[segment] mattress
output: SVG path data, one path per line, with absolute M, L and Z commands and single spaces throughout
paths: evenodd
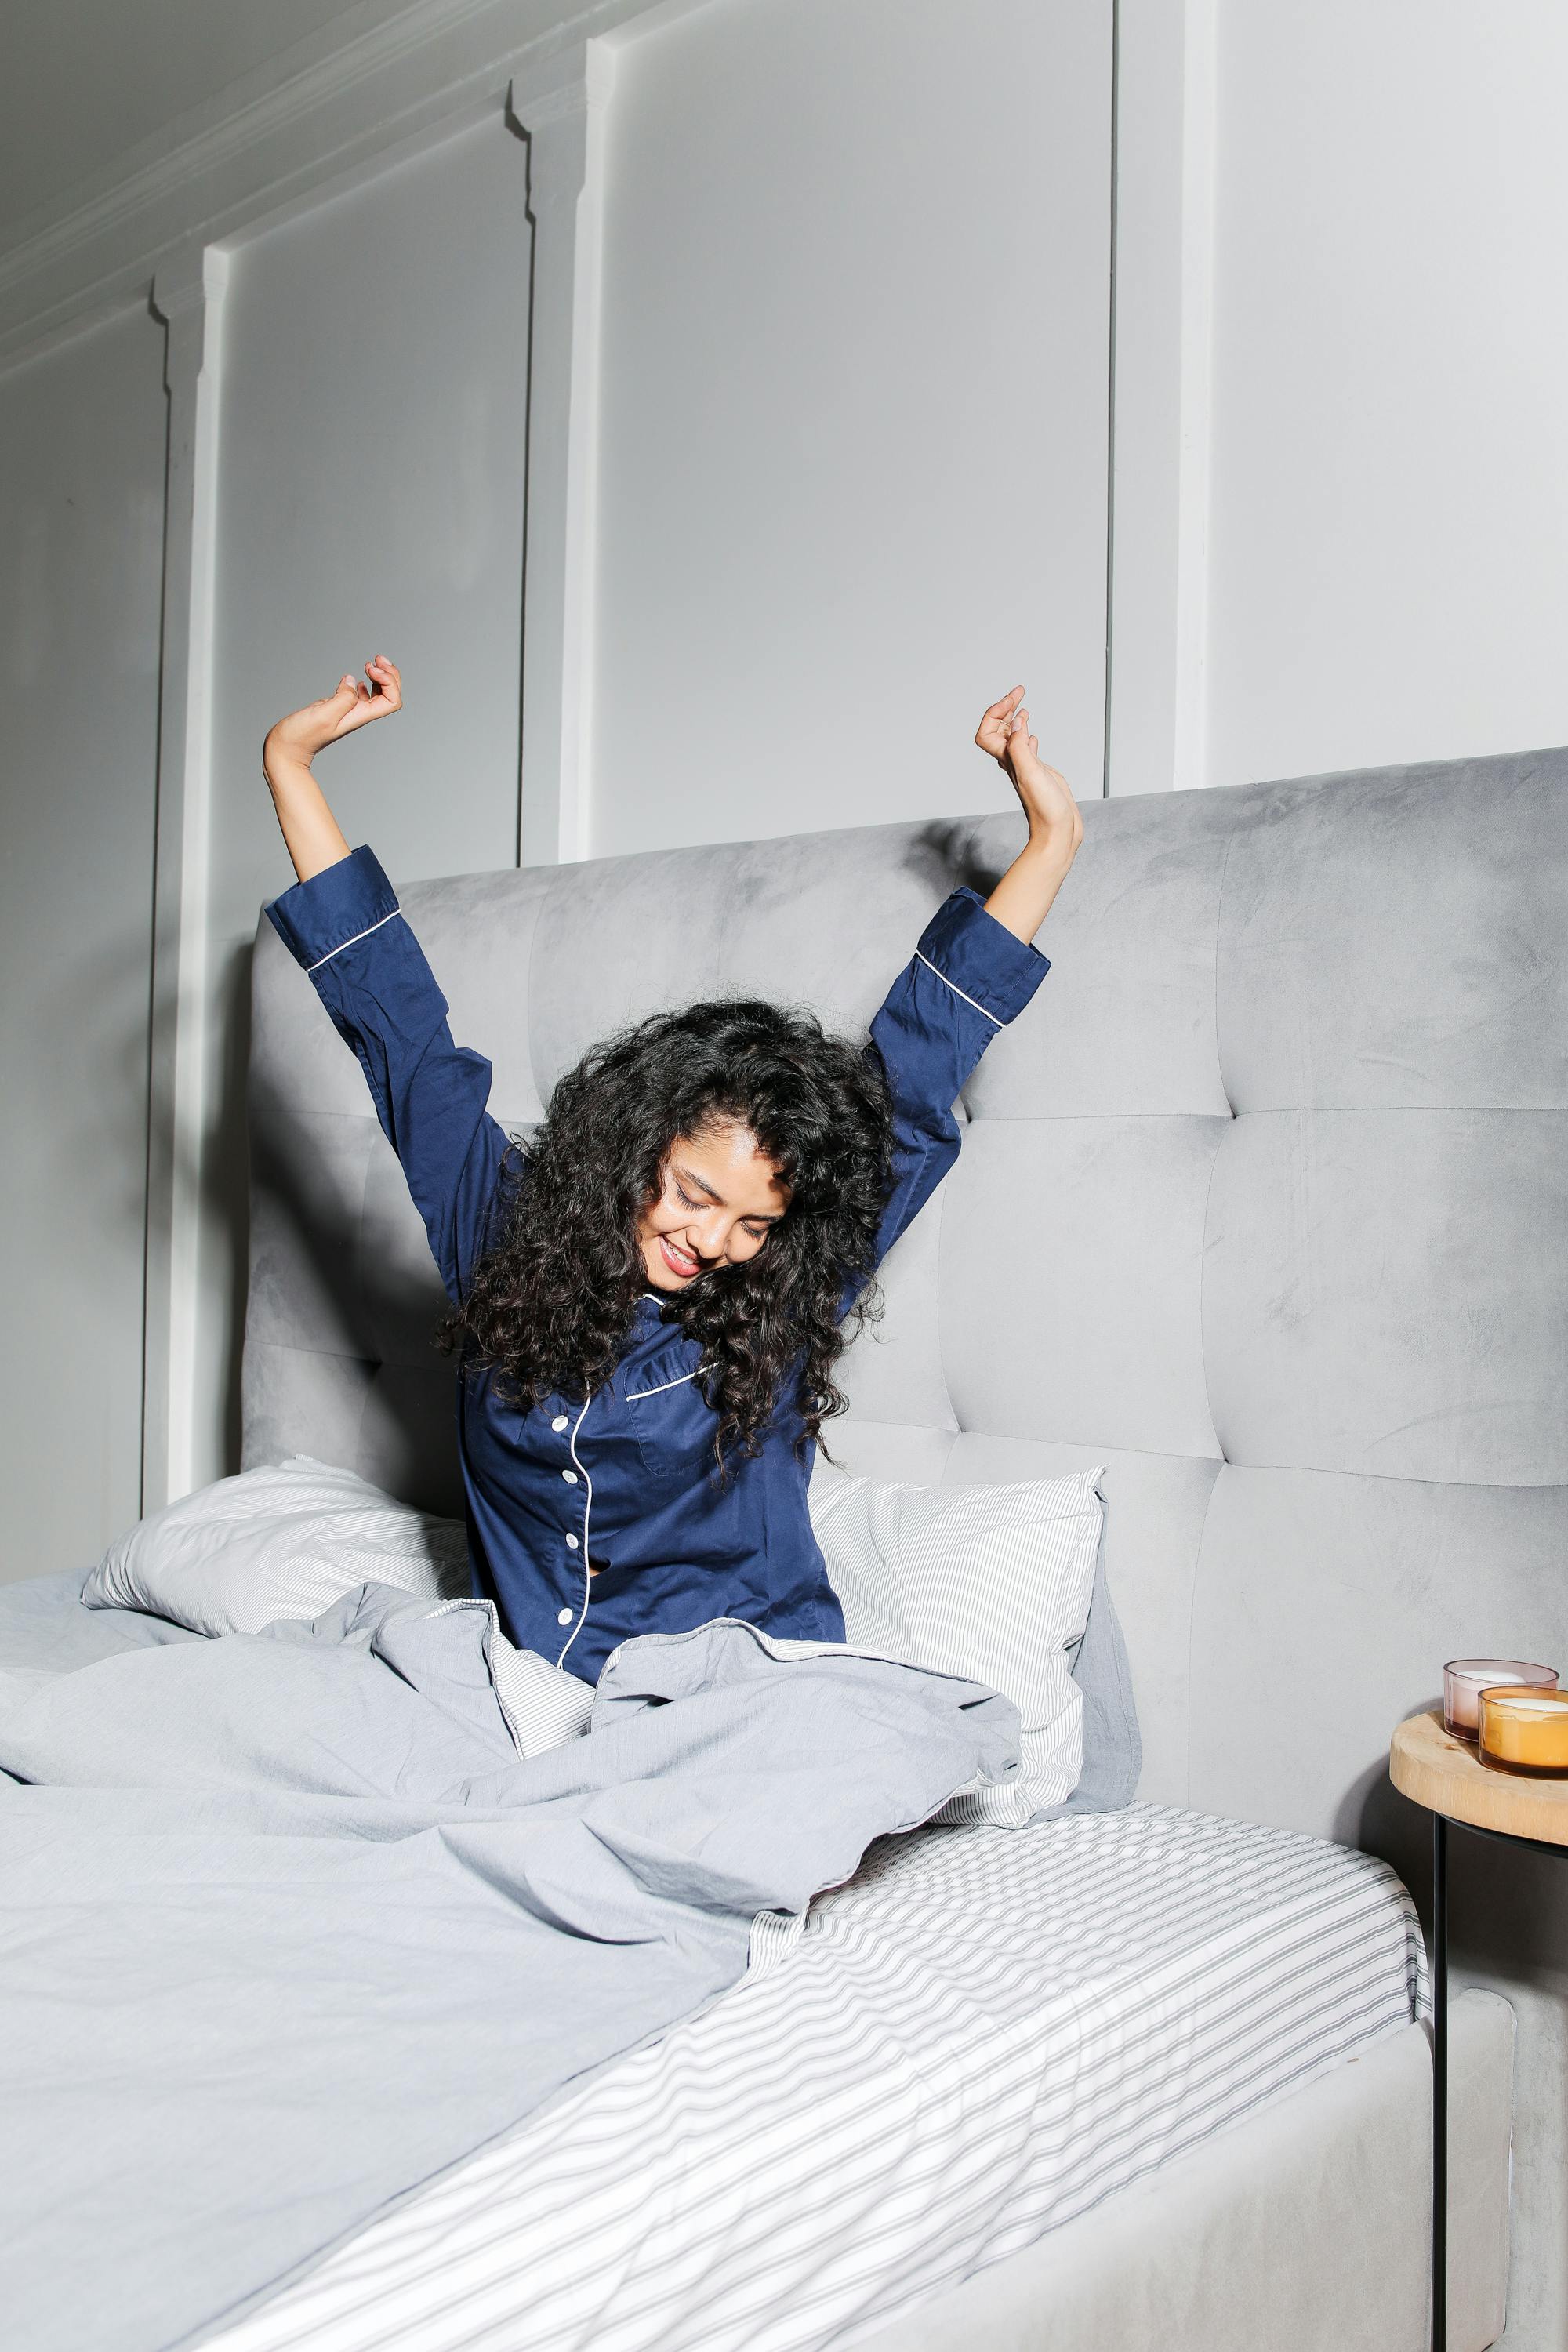
M 875 1847 L 853 1880 L 814 1903 L 802 1934 L 721 2002 L 404 2201 L 209 2344 L 230 2352 L 780 2352 L 845 2344 L 1029 2243 L 1204 2139 L 1405 2025 L 1426 2006 L 1425 1953 L 1409 1897 L 1373 1859 L 1295 1834 L 1147 1805 L 1022 1831 L 934 1828 Z

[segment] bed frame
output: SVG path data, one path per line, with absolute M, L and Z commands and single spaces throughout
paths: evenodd
M 994 1043 L 968 1095 L 961 1163 L 888 1263 L 886 1321 L 847 1360 L 851 1410 L 833 1450 L 853 1470 L 921 1482 L 1014 1478 L 1110 1465 L 1109 1571 L 1133 1664 L 1149 1797 L 1321 1834 L 1381 1853 L 1426 1899 L 1426 1823 L 1386 1780 L 1390 1729 L 1436 1692 L 1443 1658 L 1464 1651 L 1567 1658 L 1568 1412 L 1568 752 L 1552 752 L 1089 805 L 1083 850 L 1047 928 L 1055 969 L 1029 1013 Z M 493 1058 L 497 1116 L 526 1127 L 564 1066 L 626 1017 L 725 990 L 808 1003 L 846 1031 L 862 1029 L 932 908 L 958 879 L 986 886 L 1017 846 L 1016 818 L 834 832 L 423 883 L 403 892 L 465 1041 Z M 1397 2347 L 1425 2340 L 1428 2063 L 1419 2028 L 968 2284 L 886 2339 L 905 2346 Z M 423 1235 L 362 1085 L 303 979 L 263 922 L 254 971 L 252 1272 L 244 1368 L 246 1461 L 301 1450 L 345 1463 L 418 1504 L 458 1508 L 448 1370 L 429 1345 L 439 1300 Z M 1552 1971 L 1568 1918 L 1546 1866 L 1457 1840 L 1449 1916 L 1458 1972 L 1508 1997 L 1460 2002 L 1449 2345 L 1475 2352 L 1499 2336 L 1508 2284 L 1508 2074 L 1513 2015 L 1520 2042 L 1510 2347 L 1568 2341 L 1568 2273 L 1556 2205 L 1564 2163 L 1563 2010 Z

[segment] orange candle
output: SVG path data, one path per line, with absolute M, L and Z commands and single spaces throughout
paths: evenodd
M 1568 1778 L 1568 1693 L 1559 1688 L 1535 1688 L 1517 1685 L 1484 1688 L 1479 1695 L 1479 1752 L 1483 1762 L 1512 1772 Z

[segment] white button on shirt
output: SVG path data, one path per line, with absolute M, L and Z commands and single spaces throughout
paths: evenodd
M 563 1413 L 554 1416 L 551 1424 L 552 1430 L 558 1432 L 566 1428 L 568 1424 L 568 1416 Z
M 577 1481 L 577 1475 L 575 1472 L 570 1469 L 563 1469 L 561 1475 L 564 1482 L 570 1485 L 575 1485 Z
M 579 1548 L 579 1540 L 575 1534 L 568 1532 L 565 1539 L 567 1548 L 574 1551 Z
M 558 1613 L 557 1623 L 563 1627 L 573 1622 L 574 1612 L 569 1608 L 563 1608 Z

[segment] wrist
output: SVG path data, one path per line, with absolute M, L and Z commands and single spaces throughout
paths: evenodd
M 294 785 L 314 782 L 310 757 L 279 740 L 274 731 L 269 731 L 262 746 L 262 770 L 267 782 L 275 793 Z
M 1072 864 L 1078 844 L 1075 828 L 1031 823 L 1026 845 L 1019 855 L 1019 861 L 1044 873 L 1055 873 L 1059 879 Z

